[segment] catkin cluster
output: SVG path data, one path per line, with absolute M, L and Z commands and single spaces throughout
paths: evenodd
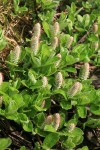
M 52 28 L 52 32 L 51 30 L 52 34 L 52 44 L 51 45 L 54 50 L 58 47 L 58 45 L 59 41 L 57 36 L 60 30 L 60 27 L 58 22 L 55 22 Z
M 56 87 L 57 89 L 61 88 L 61 87 L 63 83 L 63 76 L 61 72 L 58 72 L 55 77 L 55 81 Z
M 1 71 L 0 74 L 0 86 L 3 82 L 3 75 Z
M 96 23 L 94 23 L 93 27 L 93 31 L 96 37 L 98 37 L 98 24 Z M 96 42 L 93 42 L 93 47 L 96 51 L 97 50 L 99 46 L 99 42 L 98 41 L 94 41 Z
M 31 40 L 31 51 L 34 55 L 35 57 L 37 55 L 39 48 L 39 41 L 41 34 L 41 27 L 40 23 L 36 23 L 34 26 L 33 30 L 33 34 Z
M 61 55 L 59 52 L 56 56 L 60 59 L 55 63 L 55 66 L 56 68 L 60 66 L 59 65 L 61 61 L 62 56 Z
M 80 90 L 81 92 L 82 86 L 83 85 L 79 82 L 75 82 L 71 88 L 70 89 L 68 93 L 69 96 L 72 97 L 76 95 Z
M 67 48 L 70 48 L 74 40 L 75 39 L 71 36 L 70 36 L 67 41 L 66 46 L 67 44 Z
M 59 113 L 55 113 L 52 117 L 52 115 L 47 116 L 45 120 L 45 126 L 47 124 L 48 125 L 52 124 L 56 131 L 57 129 L 58 131 L 59 126 L 60 128 L 61 118 Z
M 53 36 L 57 36 L 60 30 L 60 27 L 58 22 L 55 22 L 52 28 L 52 32 Z
M 90 69 L 89 63 L 84 63 L 83 67 L 81 68 L 80 77 L 81 79 L 86 80 L 87 80 L 87 79 L 89 76 L 89 67 Z
M 46 103 L 46 101 L 44 99 L 41 105 L 41 108 L 44 108 Z
M 11 51 L 10 60 L 11 62 L 17 65 L 19 61 L 21 54 L 21 49 L 19 45 L 18 45 L 14 48 L 15 49 Z
M 76 125 L 74 123 L 70 123 L 67 128 L 69 133 L 70 132 L 71 132 L 75 129 Z
M 45 75 L 42 79 L 42 83 L 43 83 L 42 87 L 45 88 L 48 86 L 48 80 L 46 76 Z

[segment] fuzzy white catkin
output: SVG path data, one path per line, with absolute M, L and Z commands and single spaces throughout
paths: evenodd
M 61 72 L 58 72 L 55 77 L 55 80 L 56 88 L 59 88 L 57 89 L 61 88 L 61 87 L 63 83 L 63 76 Z
M 1 71 L 0 74 L 0 86 L 3 82 L 3 75 Z
M 42 79 L 43 86 L 42 84 L 43 88 L 44 88 L 48 86 L 48 81 L 47 77 L 44 76 Z
M 70 132 L 74 130 L 76 126 L 74 123 L 71 123 L 68 127 L 68 131 Z
M 60 126 L 61 118 L 59 113 L 55 113 L 54 116 L 54 126 L 55 130 L 58 130 L 59 126 Z
M 59 65 L 61 61 L 62 56 L 61 55 L 59 52 L 56 56 L 60 59 L 55 63 L 55 64 L 56 69 Z
M 81 75 L 81 79 L 86 80 L 87 80 L 87 79 L 89 76 L 89 67 L 90 69 L 89 63 L 84 63 L 83 67 L 82 68 Z
M 74 84 L 70 89 L 68 93 L 68 95 L 72 97 L 76 95 L 80 90 L 81 92 L 82 86 L 83 85 L 79 82 L 75 82 Z
M 33 34 L 34 38 L 36 36 L 39 40 L 41 33 L 41 27 L 40 23 L 36 23 L 34 26 L 33 30 Z
M 31 49 L 32 53 L 36 56 L 38 52 L 39 46 L 39 39 L 35 36 L 34 35 L 31 39 Z
M 53 35 L 53 36 L 57 36 L 58 32 L 59 34 L 60 28 L 59 23 L 57 22 L 55 22 L 52 29 Z
M 97 41 L 98 42 L 94 42 L 93 46 L 95 50 L 97 50 L 99 46 L 99 42 Z
M 58 44 L 58 38 L 56 37 L 54 37 L 52 41 L 52 48 L 55 50 L 57 48 Z
M 96 22 L 93 26 L 93 29 L 94 33 L 97 33 L 98 29 L 98 24 Z
M 52 115 L 48 115 L 50 116 L 47 116 L 45 120 L 45 124 L 49 124 L 48 125 L 52 123 L 53 119 Z
M 19 45 L 18 44 L 12 52 L 11 50 L 11 62 L 15 64 L 18 64 L 20 57 L 21 53 L 21 49 Z
M 67 42 L 67 48 L 71 48 L 69 47 L 71 46 L 74 39 L 72 36 L 70 36 Z
M 45 107 L 45 103 L 46 103 L 44 99 L 41 105 L 41 108 L 44 108 Z

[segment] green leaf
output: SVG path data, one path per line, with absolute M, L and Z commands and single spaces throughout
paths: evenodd
M 83 138 L 82 134 L 81 136 L 77 136 L 72 139 L 75 145 L 78 145 L 82 143 L 84 138 Z
M 9 104 L 7 109 L 6 110 L 6 115 L 8 116 L 12 115 L 17 112 L 18 109 L 17 104 L 14 100 L 10 99 L 9 100 Z
M 80 23 L 82 23 L 83 19 L 84 18 L 80 15 L 77 15 L 77 18 Z
M 62 12 L 58 20 L 59 24 L 60 24 L 60 28 L 61 30 L 65 29 L 66 25 L 67 27 L 67 23 L 66 16 L 67 18 L 67 13 L 63 12 Z
M 77 106 L 77 110 L 79 117 L 84 118 L 86 118 L 87 112 L 86 108 L 84 107 L 86 106 Z
M 71 5 L 71 13 L 74 14 L 76 10 L 76 6 L 75 3 L 72 2 Z
M 45 115 L 42 111 L 41 113 L 39 113 L 35 116 L 34 121 L 37 126 L 42 127 L 43 124 L 45 119 Z
M 96 91 L 94 90 L 88 91 L 91 89 L 87 89 L 87 91 L 85 92 L 81 92 L 80 96 L 77 98 L 79 98 L 78 101 L 78 105 L 84 105 L 89 104 L 94 102 L 96 98 Z M 86 86 L 85 87 L 86 89 Z
M 4 37 L 3 32 L 0 28 L 0 51 L 4 49 L 6 47 L 7 43 L 7 42 Z M 2 15 L 2 17 L 3 17 L 3 16 Z
M 66 55 L 66 65 L 70 65 L 75 63 L 76 61 L 76 60 L 72 55 L 68 55 L 67 57 Z
M 7 93 L 8 90 L 10 85 L 9 82 L 3 82 L 1 87 L 0 85 L 0 91 Z
M 33 128 L 33 125 L 30 120 L 29 122 L 25 124 L 24 122 L 23 125 L 23 129 L 28 132 L 32 132 Z
M 71 149 L 75 147 L 75 145 L 70 137 L 68 137 L 68 139 L 63 142 L 62 143 L 64 147 L 70 150 Z
M 18 108 L 22 107 L 24 104 L 23 98 L 21 94 L 14 94 L 13 96 L 12 94 L 12 98 L 16 103 Z
M 70 67 L 66 68 L 66 71 L 69 72 L 76 73 L 78 71 L 76 69 L 72 67 Z
M 20 78 L 16 78 L 16 79 L 13 83 L 13 87 L 17 89 L 19 89 L 21 85 L 21 79 Z
M 26 124 L 29 123 L 29 120 L 26 114 L 22 113 L 18 113 L 18 118 L 20 122 L 24 124 L 25 122 Z
M 52 132 L 56 132 L 56 131 L 53 127 L 52 125 L 45 125 L 44 130 L 45 131 Z
M 74 137 L 72 138 L 79 136 L 79 135 L 82 136 L 83 134 L 83 132 L 80 128 L 76 127 L 75 127 L 73 131 L 72 129 L 71 133 L 70 131 L 68 136 L 71 137 Z
M 79 150 L 88 150 L 90 149 L 86 146 L 85 146 L 81 148 L 76 149 Z
M 35 67 L 40 67 L 41 65 L 41 60 L 39 58 L 35 57 L 32 55 L 31 55 L 33 63 L 34 63 Z
M 72 107 L 71 103 L 67 101 L 61 100 L 60 105 L 62 108 L 63 109 L 68 110 L 72 108 Z
M 90 107 L 90 111 L 94 114 L 96 115 L 100 115 L 100 104 L 99 106 L 94 104 L 93 103 Z
M 84 127 L 87 126 L 93 128 L 95 128 L 100 127 L 100 117 L 97 118 L 99 119 L 95 119 L 90 117 L 91 118 L 87 118 L 89 119 L 84 123 Z
M 19 7 L 20 0 L 14 0 L 14 8 L 16 15 L 18 13 L 22 13 L 28 10 L 28 8 L 24 6 L 23 7 Z
M 42 147 L 46 150 L 51 148 L 57 143 L 59 139 L 59 135 L 56 133 L 51 133 L 47 135 L 43 142 L 43 143 Z
M 82 143 L 83 139 L 83 131 L 79 128 L 75 127 L 73 130 L 68 133 L 68 137 L 71 139 L 72 143 L 76 144 L 74 145 L 80 145 L 78 144 Z
M 89 26 L 90 22 L 90 15 L 87 14 L 83 16 L 83 22 L 82 22 L 84 26 L 84 28 L 88 26 Z
M 4 150 L 11 145 L 12 142 L 10 138 L 0 138 L 0 150 Z
M 58 89 L 54 91 L 54 94 L 60 94 L 66 99 L 67 99 L 65 91 L 60 89 Z
M 48 23 L 47 22 L 43 22 L 43 24 L 42 22 L 43 28 L 48 37 L 50 37 L 50 28 Z
M 42 59 L 45 59 L 46 56 L 46 59 L 48 55 L 49 57 L 51 53 L 49 47 L 45 44 L 43 44 L 41 49 Z
M 25 146 L 21 146 L 20 150 L 26 150 Z

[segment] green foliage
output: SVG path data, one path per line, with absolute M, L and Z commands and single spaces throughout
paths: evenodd
M 10 138 L 0 138 L 0 149 L 3 150 L 4 150 L 10 146 L 12 142 Z
M 21 0 L 14 0 L 14 8 L 15 14 L 19 14 L 18 13 L 22 14 L 27 11 L 28 11 L 28 9 L 25 5 L 21 7 L 20 8 L 19 4 Z
M 21 50 L 15 49 L 11 51 L 6 61 L 6 65 L 9 71 L 9 79 L 4 79 L 3 83 L 0 86 L 0 97 L 2 97 L 3 105 L 0 109 L 0 114 L 8 119 L 12 120 L 23 127 L 23 130 L 30 133 L 34 136 L 38 136 L 43 140 L 40 142 L 37 140 L 34 145 L 34 149 L 37 150 L 43 149 L 45 150 L 53 148 L 56 149 L 59 144 L 61 149 L 66 149 L 70 150 L 75 148 L 83 142 L 84 138 L 84 131 L 87 126 L 91 128 L 96 128 L 100 126 L 100 121 L 99 117 L 100 113 L 100 89 L 95 89 L 92 83 L 92 79 L 89 75 L 90 70 L 88 70 L 88 77 L 86 73 L 84 73 L 82 74 L 82 78 L 80 77 L 81 69 L 80 65 L 82 64 L 82 67 L 86 63 L 92 64 L 96 66 L 100 66 L 100 53 L 99 46 L 95 48 L 95 42 L 98 42 L 98 46 L 100 43 L 99 37 L 100 31 L 100 26 L 95 33 L 93 26 L 96 21 L 99 27 L 100 25 L 100 17 L 97 13 L 99 1 L 95 1 L 94 3 L 90 0 L 81 4 L 72 0 L 70 5 L 66 5 L 67 12 L 62 12 L 58 15 L 56 10 L 59 5 L 59 1 L 53 0 L 36 0 L 34 4 L 32 0 L 26 1 L 22 0 L 14 0 L 13 2 L 14 10 L 13 15 L 22 17 L 20 16 L 26 15 L 29 10 L 30 15 L 33 20 L 33 26 L 38 22 L 41 27 L 41 37 L 36 37 L 35 31 L 39 33 L 38 28 L 34 31 L 34 27 L 33 29 L 32 38 L 28 37 L 23 38 L 27 40 L 23 43 L 16 46 Z M 0 139 L 1 144 L 0 145 L 2 150 L 8 147 L 12 142 L 8 139 Z M 3 35 L 1 29 L 0 36 L 0 50 L 4 49 L 7 43 Z M 54 39 L 54 35 L 59 40 L 55 48 L 53 48 L 52 44 Z M 55 22 L 59 25 L 58 30 L 54 26 Z M 88 150 L 87 146 L 78 149 Z M 58 113 L 60 117 L 59 118 L 55 117 L 55 113 Z M 26 149 L 22 144 L 21 150 Z M 34 47 L 30 46 L 34 43 Z M 84 122 L 80 122 L 83 118 Z M 84 78 L 84 74 L 87 76 Z M 55 128 L 56 125 L 57 131 Z M 97 9 L 93 10 L 97 7 Z M 4 75 L 4 77 L 8 75 Z M 70 116 L 71 111 L 71 118 Z
M 7 43 L 6 39 L 4 37 L 2 29 L 0 29 L 0 51 L 4 49 L 6 47 Z
M 51 134 L 47 135 L 43 142 L 43 146 L 42 144 L 43 149 L 48 149 L 49 147 L 49 149 L 53 147 L 58 141 L 59 139 L 59 135 L 56 133 L 49 133 Z

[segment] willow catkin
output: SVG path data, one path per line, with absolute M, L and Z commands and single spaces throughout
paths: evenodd
M 61 118 L 59 113 L 55 113 L 54 116 L 54 126 L 55 130 L 58 130 L 59 126 L 60 126 Z
M 55 77 L 55 80 L 56 88 L 59 88 L 57 89 L 61 88 L 61 87 L 63 83 L 63 76 L 61 72 L 58 72 Z
M 55 64 L 56 69 L 59 65 L 61 61 L 62 56 L 61 55 L 59 52 L 56 56 L 60 59 L 55 63 Z
M 50 125 L 52 123 L 53 119 L 52 115 L 48 115 L 50 116 L 47 116 L 45 120 L 45 124 Z
M 58 44 L 58 38 L 56 37 L 55 36 L 52 40 L 52 44 L 51 45 L 54 50 L 57 48 Z
M 46 101 L 44 99 L 41 105 L 41 108 L 44 108 L 46 103 Z
M 97 41 L 93 43 L 93 46 L 95 50 L 97 50 L 99 46 L 99 42 Z
M 71 36 L 70 36 L 67 41 L 67 45 L 66 43 L 68 49 L 69 47 L 70 49 L 71 44 L 72 45 L 74 38 Z
M 42 83 L 43 83 L 42 87 L 44 88 L 48 86 L 48 80 L 46 76 L 45 75 L 42 79 Z
M 68 97 L 69 96 L 73 97 L 74 96 L 80 91 L 81 91 L 82 87 L 82 84 L 79 82 L 75 82 L 74 84 L 70 89 L 68 93 Z
M 71 123 L 68 127 L 68 132 L 70 132 L 74 130 L 76 126 L 74 123 Z
M 3 78 L 4 79 L 2 72 L 0 72 L 0 86 L 3 82 Z
M 39 41 L 38 37 L 34 36 L 31 38 L 31 52 L 36 56 L 38 52 L 39 48 Z
M 37 37 L 39 40 L 41 33 L 41 27 L 40 23 L 36 23 L 33 28 L 33 35 L 31 36 Z
M 98 29 L 98 24 L 96 22 L 93 26 L 93 32 L 96 33 L 97 33 Z
M 60 28 L 59 23 L 57 22 L 55 22 L 53 26 L 52 31 L 53 36 L 57 36 L 58 32 L 59 34 Z
M 84 64 L 81 70 L 80 77 L 81 79 L 86 80 L 87 80 L 87 79 L 89 76 L 89 67 L 90 69 L 89 63 L 84 63 Z
M 21 54 L 21 49 L 19 45 L 18 44 L 12 52 L 11 50 L 11 54 L 10 61 L 15 64 L 18 64 Z

